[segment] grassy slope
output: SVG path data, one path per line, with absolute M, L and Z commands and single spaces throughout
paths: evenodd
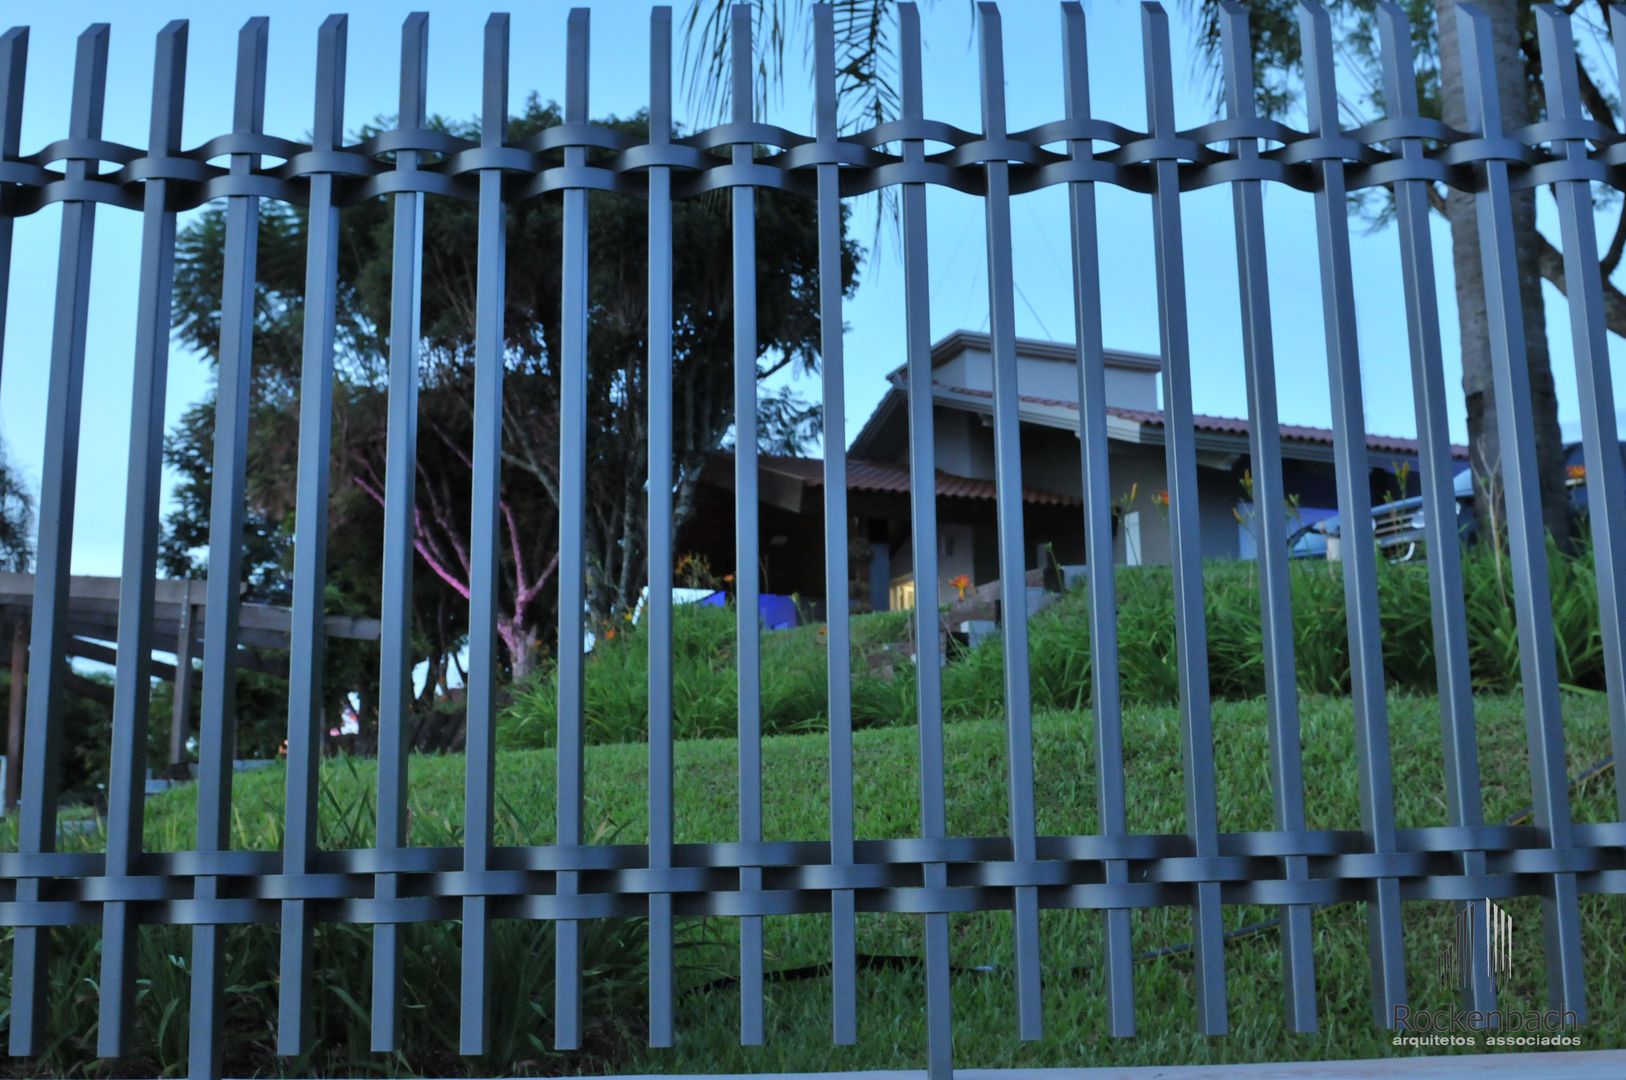
M 1178 955 L 1137 964 L 1136 991 L 1141 1038 L 1122 1042 L 1103 1037 L 1097 915 L 1078 912 L 1045 912 L 1046 1035 L 1039 1043 L 1020 1044 L 1014 1037 L 1010 920 L 998 912 L 953 918 L 953 963 L 992 970 L 955 977 L 957 1060 L 985 1066 L 1233 1061 L 1383 1055 L 1392 1049 L 1370 1020 L 1364 919 L 1359 905 L 1343 905 L 1315 918 L 1321 1033 L 1299 1037 L 1283 1031 L 1278 941 L 1272 933 L 1232 943 L 1226 952 L 1233 1035 L 1213 1040 L 1197 1034 L 1187 959 Z M 828 979 L 770 983 L 767 1046 L 737 1047 L 738 999 L 729 989 L 683 999 L 677 1049 L 635 1051 L 629 1071 L 739 1071 L 919 1066 L 923 1061 L 922 976 L 917 968 L 869 969 L 860 974 L 860 1044 L 831 1047 Z M 1090 833 L 1095 827 L 1092 734 L 1087 714 L 1050 713 L 1034 724 L 1040 830 L 1052 834 Z M 860 731 L 855 739 L 857 825 L 861 837 L 913 836 L 919 808 L 913 728 Z M 1139 832 L 1178 832 L 1183 826 L 1178 721 L 1173 709 L 1136 709 L 1126 717 L 1130 829 Z M 827 740 L 821 735 L 771 737 L 765 744 L 765 828 L 770 840 L 827 836 Z M 1215 705 L 1221 826 L 1228 831 L 1271 828 L 1264 704 L 1244 701 Z M 1359 819 L 1348 701 L 1312 697 L 1302 704 L 1309 823 L 1312 828 L 1357 828 Z M 961 836 L 1005 833 L 1004 730 L 993 721 L 952 724 L 947 731 L 950 828 Z M 1396 696 L 1389 701 L 1399 824 L 1404 827 L 1446 823 L 1437 710 L 1432 698 Z M 732 742 L 712 739 L 678 746 L 677 815 L 680 842 L 731 840 L 735 825 L 736 756 Z M 589 749 L 586 791 L 600 842 L 642 842 L 646 831 L 644 746 L 614 745 Z M 1626 988 L 1613 961 L 1626 928 L 1619 899 L 1583 897 L 1592 1024 L 1584 1042 L 1592 1048 L 1626 1045 Z M 1499 822 L 1528 803 L 1522 710 L 1516 697 L 1478 702 L 1486 818 Z M 553 763 L 550 751 L 505 752 L 498 760 L 499 843 L 547 843 L 552 833 Z M 463 759 L 419 757 L 412 760 L 413 841 L 420 844 L 456 843 L 461 816 Z M 329 762 L 321 831 L 328 846 L 370 844 L 372 763 Z M 1446 1004 L 1432 967 L 1451 920 L 1447 904 L 1406 904 L 1410 998 L 1420 1008 Z M 238 845 L 272 847 L 280 834 L 281 770 L 239 777 L 235 802 Z M 1514 987 L 1504 1007 L 1532 1007 L 1544 1000 L 1538 902 L 1526 898 L 1509 903 L 1517 928 Z M 769 969 L 816 964 L 828 959 L 828 918 L 801 916 L 768 919 Z M 1570 696 L 1565 702 L 1572 776 L 1609 752 L 1602 698 Z M 151 803 L 146 833 L 153 848 L 184 849 L 192 841 L 193 797 L 185 788 Z M 860 915 L 860 951 L 919 955 L 919 917 Z M 1189 919 L 1183 910 L 1136 914 L 1135 947 L 1144 950 L 1188 940 Z M 686 952 L 690 983 L 711 978 L 732 964 L 731 923 L 719 920 L 709 930 L 714 943 Z M 1613 776 L 1605 773 L 1573 793 L 1578 820 L 1613 819 Z M 1227 909 L 1227 927 L 1239 926 L 1267 915 L 1260 909 Z

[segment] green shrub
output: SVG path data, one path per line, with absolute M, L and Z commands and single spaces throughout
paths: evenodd
M 311 971 L 314 1044 L 304 1057 L 280 1059 L 275 1054 L 280 933 L 274 923 L 226 928 L 224 1067 L 225 1075 L 430 1075 L 438 1076 L 545 1075 L 605 1071 L 605 1057 L 643 1036 L 648 932 L 642 919 L 596 920 L 583 927 L 585 1052 L 568 1056 L 553 1050 L 554 926 L 551 922 L 498 919 L 492 925 L 490 1053 L 482 1058 L 459 1057 L 461 933 L 454 921 L 408 924 L 399 968 L 403 1007 L 402 1052 L 376 1056 L 370 1051 L 371 926 L 323 923 L 315 929 Z M 101 933 L 99 925 L 53 931 L 46 1027 L 53 1039 L 19 1076 L 185 1076 L 192 931 L 184 926 L 144 926 L 138 936 L 135 1031 L 132 1054 L 111 1069 L 96 1057 Z M 323 763 L 318 843 L 325 850 L 363 848 L 373 844 L 375 774 L 371 764 L 340 757 Z M 461 844 L 461 757 L 420 757 L 414 762 L 410 842 L 415 846 L 455 847 Z M 283 770 L 279 767 L 239 777 L 233 802 L 231 848 L 272 851 L 281 847 Z M 193 847 L 197 794 L 190 784 L 149 801 L 145 845 L 155 850 L 184 850 Z M 9 1017 L 11 927 L 0 929 L 0 1027 Z M 536 842 L 505 803 L 498 814 L 498 843 Z M 65 850 L 103 851 L 105 833 L 73 832 L 62 837 Z M 15 819 L 0 824 L 0 850 L 16 849 Z M 685 943 L 700 929 L 681 923 Z
M 1179 671 L 1171 569 L 1165 566 L 1119 568 L 1116 575 L 1117 630 L 1121 693 L 1125 705 L 1167 705 L 1179 700 Z M 677 738 L 731 737 L 737 732 L 734 612 L 717 606 L 684 606 L 674 619 L 674 708 Z M 1204 608 L 1210 693 L 1216 699 L 1245 700 L 1265 693 L 1259 569 L 1252 561 L 1215 561 L 1204 567 Z M 1294 667 L 1298 688 L 1305 693 L 1347 695 L 1351 673 L 1342 564 L 1301 560 L 1290 565 Z M 853 724 L 859 728 L 914 722 L 916 672 L 905 648 L 912 634 L 910 612 L 888 612 L 853 617 Z M 764 734 L 823 730 L 828 716 L 825 628 L 805 626 L 762 636 L 761 714 Z M 1511 575 L 1505 559 L 1482 547 L 1464 553 L 1463 572 L 1471 670 L 1477 689 L 1506 693 L 1520 685 L 1519 646 Z M 1434 693 L 1436 657 L 1427 564 L 1380 562 L 1377 581 L 1384 677 L 1391 689 Z M 1029 652 L 1033 709 L 1075 709 L 1089 705 L 1092 678 L 1087 591 L 1079 586 L 1029 620 Z M 586 721 L 590 743 L 637 742 L 647 738 L 647 635 L 630 625 L 597 643 L 586 664 Z M 1549 558 L 1559 679 L 1571 689 L 1602 689 L 1604 676 L 1595 575 L 1589 551 L 1566 555 L 1550 548 Z M 941 677 L 944 716 L 952 720 L 1000 716 L 1004 710 L 1003 645 L 998 635 L 975 648 L 952 647 Z M 516 688 L 498 732 L 501 746 L 551 747 L 556 726 L 555 675 L 550 667 Z

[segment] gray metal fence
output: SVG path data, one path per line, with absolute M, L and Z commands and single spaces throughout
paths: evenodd
M 318 44 L 316 112 L 309 145 L 263 132 L 267 22 L 254 18 L 241 30 L 233 131 L 184 151 L 180 141 L 187 25 L 171 23 L 158 38 L 150 137 L 146 150 L 101 138 L 109 28 L 93 26 L 79 39 L 68 137 L 25 157 L 18 146 L 27 30 L 0 37 L 0 304 L 10 268 L 13 219 L 62 204 L 18 852 L 0 854 L 0 920 L 12 927 L 10 1053 L 33 1056 L 48 1033 L 46 961 L 54 927 L 101 923 L 100 1052 L 115 1057 L 130 1045 L 134 942 L 141 924 L 190 925 L 194 1075 L 218 1074 L 224 926 L 280 925 L 278 1050 L 297 1055 L 309 1040 L 311 933 L 319 921 L 373 924 L 373 1045 L 396 1045 L 403 924 L 462 920 L 461 1052 L 486 1048 L 493 918 L 552 920 L 557 925 L 556 1045 L 575 1048 L 581 1036 L 583 922 L 609 917 L 648 917 L 650 1042 L 674 1040 L 674 921 L 687 915 L 737 917 L 740 926 L 740 1041 L 764 1039 L 763 917 L 829 912 L 834 1041 L 854 1041 L 861 989 L 854 922 L 859 911 L 922 917 L 930 1074 L 951 1074 L 949 918 L 954 913 L 1008 910 L 1015 930 L 1017 1033 L 1041 1036 L 1042 908 L 1101 912 L 1110 1034 L 1136 1031 L 1129 914 L 1161 906 L 1189 907 L 1195 928 L 1193 967 L 1201 1031 L 1226 1033 L 1225 905 L 1268 904 L 1280 911 L 1287 1027 L 1310 1032 L 1318 1025 L 1310 914 L 1315 904 L 1359 900 L 1369 904 L 1372 1009 L 1380 1025 L 1406 1000 L 1400 907 L 1407 901 L 1540 895 L 1552 1006 L 1585 1017 L 1578 894 L 1626 893 L 1626 825 L 1572 822 L 1538 492 L 1510 194 L 1549 184 L 1558 198 L 1616 754 L 1626 752 L 1626 502 L 1603 317 L 1590 184 L 1626 187 L 1626 137 L 1581 113 L 1574 46 L 1564 14 L 1543 10 L 1539 19 L 1548 119 L 1507 130 L 1497 100 L 1487 18 L 1464 4 L 1458 15 L 1469 114 L 1468 132 L 1419 116 L 1408 25 L 1392 5 L 1379 20 L 1389 116 L 1351 131 L 1340 130 L 1329 16 L 1306 4 L 1301 15 L 1310 131 L 1297 131 L 1255 115 L 1245 13 L 1223 16 L 1226 117 L 1194 130 L 1176 130 L 1167 17 L 1156 3 L 1142 7 L 1148 133 L 1091 115 L 1082 10 L 1061 4 L 1062 118 L 1026 131 L 1007 130 L 1000 11 L 979 4 L 982 132 L 926 120 L 918 14 L 901 4 L 901 117 L 844 136 L 837 131 L 832 11 L 814 7 L 816 122 L 812 137 L 755 121 L 748 8 L 731 18 L 731 120 L 678 138 L 672 124 L 671 12 L 653 11 L 648 143 L 588 122 L 588 13 L 569 14 L 564 122 L 521 142 L 505 140 L 510 28 L 492 15 L 485 33 L 482 132 L 477 143 L 425 128 L 427 17 L 408 18 L 403 36 L 399 129 L 344 144 L 345 18 L 323 23 Z M 739 821 L 737 843 L 679 844 L 673 839 L 672 558 L 672 200 L 726 191 L 732 207 L 738 566 L 758 564 L 753 202 L 760 187 L 816 200 L 826 430 L 844 431 L 839 199 L 897 187 L 901 193 L 914 565 L 919 580 L 936 580 L 926 185 L 978 196 L 987 215 L 1010 828 L 1006 837 L 951 836 L 946 809 L 940 658 L 918 650 L 919 837 L 885 842 L 855 835 L 843 443 L 827 446 L 824 481 L 829 588 L 829 841 L 770 842 L 763 835 L 757 579 L 739 580 Z M 647 844 L 589 844 L 583 832 L 583 656 L 561 649 L 557 733 L 557 842 L 546 847 L 497 847 L 492 838 L 505 206 L 561 196 L 563 207 L 560 642 L 582 641 L 586 433 L 587 199 L 591 190 L 649 200 L 649 835 Z M 1010 209 L 1013 194 L 1066 185 L 1076 306 L 1088 550 L 1111 551 L 1095 189 L 1101 183 L 1144 193 L 1152 201 L 1167 434 L 1187 833 L 1133 836 L 1127 828 L 1113 577 L 1110 559 L 1091 559 L 1087 575 L 1100 833 L 1042 837 L 1037 830 L 1024 586 Z M 478 202 L 478 269 L 465 840 L 461 849 L 408 848 L 403 724 L 410 695 L 411 521 L 423 208 L 428 195 Z M 337 225 L 344 206 L 387 197 L 395 205 L 376 848 L 322 851 L 316 840 L 325 535 L 337 288 Z M 1275 829 L 1221 833 L 1204 633 L 1181 192 L 1226 185 L 1234 198 L 1259 551 Z M 1269 183 L 1314 193 L 1334 421 L 1362 826 L 1357 832 L 1306 828 L 1261 191 Z M 233 756 L 232 701 L 258 214 L 267 198 L 309 207 L 284 846 L 280 852 L 227 851 Z M 195 851 L 144 853 L 143 764 L 176 211 L 224 199 L 227 220 Z M 1379 184 L 1393 189 L 1413 364 L 1450 825 L 1403 830 L 1395 823 L 1345 195 Z M 144 220 L 106 855 L 55 852 L 64 641 L 94 220 L 100 206 L 140 210 Z M 1515 587 L 1535 825 L 1489 826 L 1482 820 L 1427 190 L 1432 183 L 1472 192 L 1478 206 Z M 1492 970 L 1474 951 L 1468 1005 L 1493 1002 Z M 916 612 L 918 641 L 937 632 L 930 604 Z M 1616 52 L 1626 52 L 1626 19 L 1614 11 Z

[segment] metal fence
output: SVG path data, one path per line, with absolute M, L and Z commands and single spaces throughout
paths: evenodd
M 1406 1000 L 1401 907 L 1411 901 L 1540 895 L 1552 1005 L 1585 1018 L 1578 894 L 1626 893 L 1626 825 L 1572 823 L 1511 216 L 1512 193 L 1549 184 L 1557 199 L 1583 423 L 1615 752 L 1626 752 L 1621 589 L 1626 586 L 1626 521 L 1590 183 L 1626 187 L 1626 138 L 1582 114 L 1567 16 L 1544 9 L 1539 18 L 1548 119 L 1506 130 L 1497 97 L 1487 17 L 1459 8 L 1468 132 L 1419 116 L 1409 31 L 1398 7 L 1379 12 L 1387 116 L 1358 130 L 1340 130 L 1331 22 L 1319 6 L 1301 10 L 1309 132 L 1256 117 L 1247 24 L 1239 7 L 1223 15 L 1226 118 L 1180 132 L 1175 125 L 1167 16 L 1156 3 L 1142 7 L 1148 133 L 1091 115 L 1081 8 L 1061 4 L 1062 118 L 1026 131 L 1007 130 L 1000 10 L 980 4 L 981 133 L 926 119 L 918 14 L 901 4 L 901 116 L 842 136 L 837 126 L 832 10 L 815 6 L 816 131 L 809 136 L 754 121 L 749 9 L 731 17 L 731 121 L 680 138 L 673 132 L 671 11 L 653 11 L 647 143 L 588 122 L 588 13 L 569 14 L 564 122 L 518 143 L 505 139 L 510 29 L 505 15 L 486 23 L 481 134 L 477 143 L 425 128 L 427 17 L 406 22 L 398 128 L 347 146 L 343 116 L 347 22 L 335 15 L 319 31 L 315 117 L 310 145 L 263 132 L 267 20 L 241 30 L 233 130 L 189 151 L 180 146 L 187 25 L 171 23 L 158 37 L 149 148 L 101 138 L 109 28 L 93 26 L 78 41 L 69 135 L 24 157 L 18 148 L 27 31 L 0 37 L 0 276 L 10 271 L 13 219 L 58 202 L 63 207 L 40 519 L 19 851 L 0 855 L 0 920 L 12 927 L 10 1053 L 33 1056 L 48 1032 L 46 964 L 53 927 L 101 923 L 101 1053 L 118 1056 L 129 1045 L 136 929 L 145 923 L 192 926 L 190 1055 L 194 1075 L 219 1073 L 224 928 L 235 923 L 280 925 L 278 1051 L 296 1055 L 308 1043 L 312 927 L 323 921 L 374 925 L 373 1042 L 381 1051 L 398 1042 L 401 925 L 462 920 L 461 1052 L 485 1049 L 494 918 L 552 920 L 557 926 L 556 1045 L 577 1047 L 583 922 L 647 916 L 652 1044 L 674 1040 L 674 920 L 705 914 L 739 919 L 740 1041 L 764 1039 L 764 916 L 830 912 L 834 1041 L 852 1043 L 863 993 L 856 976 L 855 918 L 859 911 L 923 917 L 929 1073 L 952 1072 L 948 920 L 954 912 L 1007 911 L 1014 923 L 1018 1035 L 1041 1036 L 1042 908 L 1099 910 L 1111 1035 L 1135 1033 L 1130 912 L 1189 906 L 1195 924 L 1193 970 L 1201 1031 L 1228 1029 L 1225 905 L 1266 904 L 1279 910 L 1287 1027 L 1311 1032 L 1318 1024 L 1310 910 L 1337 901 L 1367 901 L 1373 1006 L 1380 1025 Z M 919 836 L 885 842 L 855 836 L 847 599 L 845 456 L 839 438 L 826 447 L 826 576 L 829 584 L 829 841 L 770 842 L 763 835 L 758 586 L 741 574 L 738 607 L 738 842 L 681 845 L 673 839 L 672 526 L 672 201 L 726 191 L 732 207 L 738 566 L 758 564 L 753 210 L 758 188 L 790 191 L 817 201 L 826 429 L 844 431 L 839 199 L 884 188 L 901 192 L 914 565 L 919 580 L 935 580 L 926 186 L 937 183 L 982 198 L 987 220 L 1010 828 L 1006 837 L 951 836 L 946 811 L 940 657 L 921 649 L 917 669 L 921 806 Z M 559 641 L 582 641 L 586 419 L 587 201 L 592 190 L 648 200 L 650 566 L 648 844 L 592 844 L 583 836 L 583 656 L 561 649 L 557 732 L 557 843 L 514 849 L 493 844 L 496 637 L 505 206 L 562 196 L 564 213 Z M 1152 201 L 1165 406 L 1187 832 L 1179 835 L 1131 835 L 1127 821 L 1112 570 L 1109 558 L 1089 561 L 1092 680 L 1100 833 L 1041 837 L 1035 826 L 1010 218 L 1012 196 L 1066 185 L 1076 302 L 1085 530 L 1089 551 L 1112 550 L 1095 193 L 1099 183 L 1143 193 Z M 477 349 L 464 845 L 460 849 L 407 847 L 404 717 L 409 702 L 411 545 L 422 211 L 428 195 L 478 203 Z M 338 222 L 344 206 L 380 196 L 395 203 L 376 848 L 319 850 L 316 823 Z M 1221 833 L 1202 603 L 1181 192 L 1221 185 L 1231 189 L 1235 217 L 1259 545 L 1275 829 Z M 1261 191 L 1268 183 L 1313 193 L 1335 432 L 1362 827 L 1357 832 L 1306 828 Z M 257 221 L 261 200 L 309 207 L 284 845 L 280 852 L 228 851 L 233 695 Z M 227 220 L 195 851 L 143 852 L 144 737 L 176 211 L 224 199 Z M 1450 825 L 1406 830 L 1395 825 L 1346 194 L 1386 185 L 1394 194 L 1418 423 Z M 99 206 L 139 209 L 144 219 L 106 855 L 55 852 L 62 673 L 93 229 Z M 1482 817 L 1428 204 L 1430 184 L 1471 191 L 1478 207 L 1515 589 L 1535 825 L 1487 826 Z M 1472 954 L 1466 1003 L 1488 1008 L 1493 985 L 1482 951 Z M 932 640 L 935 611 L 917 611 L 917 640 Z M 1626 51 L 1626 20 L 1615 10 L 1615 50 Z

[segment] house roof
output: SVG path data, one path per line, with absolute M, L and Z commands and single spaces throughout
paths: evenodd
M 764 497 L 774 501 L 784 501 L 785 492 L 774 497 L 766 490 L 769 486 L 782 487 L 785 481 L 806 489 L 822 488 L 824 484 L 824 459 L 758 454 L 759 470 L 763 480 L 777 483 L 764 485 Z M 908 465 L 847 458 L 847 485 L 849 491 L 895 494 L 906 494 L 912 490 Z M 991 500 L 997 495 L 994 481 L 961 476 L 937 470 L 936 493 L 938 497 Z M 1081 498 L 1025 487 L 1023 491 L 1024 501 L 1032 505 L 1082 506 Z M 732 486 L 732 452 L 720 452 L 713 455 L 706 471 L 724 486 Z
M 1197 432 L 1246 438 L 1250 423 L 1245 419 L 1197 414 L 1193 418 Z M 1333 446 L 1334 433 L 1331 429 L 1300 425 L 1282 424 L 1279 428 L 1281 438 L 1286 442 L 1324 446 Z M 1165 415 L 1160 411 L 1107 406 L 1108 416 L 1144 429 L 1162 429 L 1165 424 Z M 1419 442 L 1414 438 L 1368 433 L 1366 440 L 1368 450 L 1414 456 L 1419 453 Z M 938 400 L 953 406 L 955 396 L 992 400 L 994 394 L 989 390 L 946 385 L 934 381 L 934 387 L 947 393 L 936 395 Z M 1020 402 L 1044 408 L 1077 411 L 1081 406 L 1075 401 L 1019 394 Z M 1463 444 L 1452 444 L 1451 453 L 1454 458 L 1467 459 L 1469 449 Z M 907 396 L 903 390 L 893 390 L 901 396 Z
M 952 332 L 932 345 L 930 353 L 934 369 L 967 350 L 992 352 L 991 336 L 987 333 L 960 329 Z M 1015 339 L 1017 356 L 1076 364 L 1078 356 L 1077 346 L 1071 343 L 1019 337 Z M 1106 367 L 1153 372 L 1161 372 L 1161 361 L 1154 355 L 1111 349 L 1102 351 Z M 895 369 L 889 377 L 898 376 L 906 370 L 906 364 Z

